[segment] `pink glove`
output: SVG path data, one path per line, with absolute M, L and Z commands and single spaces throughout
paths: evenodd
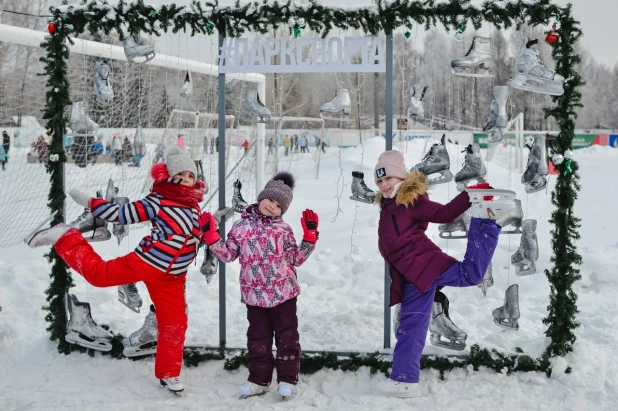
M 218 233 L 214 218 L 210 212 L 203 212 L 198 219 L 198 224 L 204 236 L 205 241 L 209 246 L 219 241 L 220 237 L 219 233 Z

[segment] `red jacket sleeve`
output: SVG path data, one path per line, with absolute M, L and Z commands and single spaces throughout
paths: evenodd
M 431 223 L 450 223 L 463 213 L 470 208 L 469 196 L 465 190 L 445 205 L 429 200 L 429 196 L 424 196 L 412 206 L 408 206 L 408 212 L 411 218 L 416 220 L 425 221 Z

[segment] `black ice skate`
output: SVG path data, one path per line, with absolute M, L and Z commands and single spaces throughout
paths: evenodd
M 112 348 L 111 340 L 113 335 L 95 323 L 92 318 L 91 311 L 89 303 L 79 302 L 77 298 L 74 294 L 66 294 L 65 302 L 70 318 L 67 327 L 67 333 L 64 339 L 70 343 L 79 345 L 83 347 L 106 352 L 110 351 Z
M 213 277 L 217 273 L 218 265 L 218 259 L 206 244 L 204 251 L 204 259 L 200 268 L 200 273 L 204 275 L 208 285 L 210 283 Z
M 449 301 L 445 294 L 437 290 L 434 299 L 429 330 L 431 334 L 430 341 L 432 345 L 460 351 L 466 348 L 466 344 L 467 334 L 456 326 L 449 317 Z M 447 341 L 441 340 L 443 336 Z
M 128 236 L 129 226 L 115 223 L 112 226 L 112 231 L 113 235 L 117 238 L 118 244 L 119 246 L 124 236 Z M 113 203 L 121 206 L 128 205 L 130 202 L 128 197 L 115 197 Z
M 501 307 L 493 310 L 492 315 L 493 315 L 495 324 L 505 329 L 517 331 L 519 328 L 518 320 L 520 316 L 518 297 L 518 284 L 513 284 L 506 290 L 505 294 L 504 305 Z
M 375 202 L 376 194 L 373 190 L 369 189 L 364 181 L 364 173 L 359 171 L 353 171 L 352 174 L 353 180 L 351 186 L 352 195 L 349 199 L 360 202 L 370 204 L 374 204 Z
M 157 350 L 157 342 L 159 333 L 155 307 L 151 303 L 150 310 L 145 319 L 142 327 L 138 330 L 134 332 L 128 337 L 124 338 L 122 342 L 124 346 L 123 355 L 127 357 L 135 357 L 155 354 Z
M 527 219 L 522 222 L 522 234 L 519 247 L 515 254 L 511 255 L 511 262 L 516 267 L 515 270 L 516 275 L 521 276 L 536 274 L 536 267 L 535 263 L 538 259 L 539 255 L 538 250 L 538 244 L 536 232 L 537 221 L 532 219 Z
M 480 152 L 479 144 L 476 143 L 470 144 L 461 152 L 465 152 L 465 159 L 462 168 L 455 176 L 455 181 L 457 184 L 457 190 L 462 191 L 468 187 L 470 181 L 475 180 L 477 184 L 484 183 L 486 182 L 485 177 L 487 173 L 485 165 Z
M 546 176 L 548 175 L 548 161 L 546 141 L 546 135 L 536 135 L 534 138 L 534 142 L 530 149 L 526 170 L 525 171 L 521 178 L 521 182 L 525 185 L 525 189 L 527 193 L 533 193 L 539 191 L 544 190 L 547 184 Z
M 244 209 L 248 207 L 248 203 L 243 199 L 241 192 L 242 185 L 238 178 L 233 185 L 234 189 L 232 199 L 232 204 L 234 211 L 238 213 L 243 213 Z
M 494 284 L 492 265 L 491 262 L 490 263 L 482 281 L 478 284 L 478 287 L 482 289 L 483 295 L 486 296 L 486 293 L 488 288 L 493 286 Z
M 129 283 L 118 287 L 118 300 L 124 305 L 136 313 L 140 313 L 140 308 L 143 303 L 142 298 L 139 296 L 137 288 L 135 283 Z
M 445 146 L 445 135 L 444 133 L 439 144 L 433 144 L 430 149 L 425 155 L 420 163 L 413 167 L 409 172 L 418 171 L 425 175 L 430 185 L 436 184 L 447 183 L 453 180 L 453 176 L 449 169 L 450 167 L 450 161 L 448 152 Z M 440 174 L 440 176 L 431 178 L 431 176 L 436 174 Z

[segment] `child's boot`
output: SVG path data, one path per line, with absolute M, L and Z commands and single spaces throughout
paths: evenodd
M 160 384 L 168 388 L 168 390 L 177 396 L 182 396 L 182 391 L 183 393 L 184 389 L 183 385 L 180 380 L 179 377 L 170 377 L 166 378 L 160 379 Z
M 295 396 L 297 391 L 296 386 L 285 382 L 280 382 L 278 388 L 278 394 L 285 398 L 289 398 Z
M 409 383 L 396 381 L 389 378 L 385 381 L 380 382 L 377 386 L 379 393 L 382 395 L 390 397 L 406 398 L 417 397 L 421 396 L 419 388 L 418 383 Z
M 259 385 L 248 381 L 241 385 L 239 389 L 240 395 L 241 393 L 240 399 L 244 399 L 253 396 L 257 396 L 265 394 L 269 390 L 269 386 L 265 386 Z
M 30 248 L 34 248 L 47 245 L 54 245 L 62 235 L 64 235 L 68 230 L 64 223 L 53 220 L 50 226 L 46 227 L 44 226 L 48 223 L 46 221 L 42 227 L 40 226 L 31 233 L 24 241 Z

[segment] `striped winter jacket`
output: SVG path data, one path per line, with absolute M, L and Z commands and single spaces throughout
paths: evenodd
M 179 275 L 186 273 L 188 267 L 193 261 L 197 254 L 199 244 L 202 240 L 202 234 L 198 226 L 197 220 L 201 210 L 197 207 L 190 207 L 164 198 L 156 193 L 152 193 L 143 199 L 126 205 L 120 206 L 101 199 L 91 199 L 91 213 L 96 217 L 122 225 L 151 221 L 153 226 L 151 234 L 143 238 L 135 250 L 135 252 L 142 260 L 164 272 Z

